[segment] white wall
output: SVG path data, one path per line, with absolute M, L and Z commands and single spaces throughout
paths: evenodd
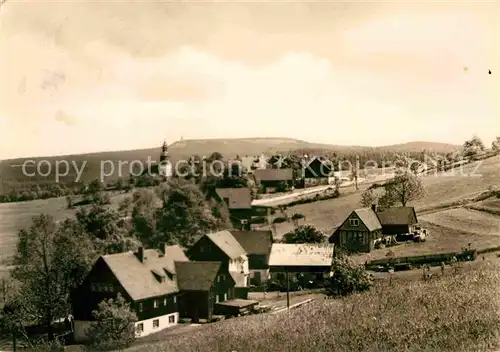
M 174 313 L 145 320 L 135 323 L 136 329 L 142 322 L 144 330 L 141 334 L 137 333 L 135 337 L 143 337 L 170 327 L 177 325 L 179 320 L 179 313 Z M 80 321 L 74 320 L 74 337 L 76 342 L 84 342 L 88 340 L 87 333 L 91 323 L 90 321 Z M 159 319 L 159 328 L 153 328 L 153 320 L 157 320 L 155 319 Z M 169 319 L 170 315 L 174 317 L 174 322 L 169 324 Z
M 87 330 L 88 330 L 90 326 L 90 322 L 88 321 L 81 321 L 75 320 L 74 323 L 74 338 L 76 342 L 83 342 L 87 340 Z
M 142 333 L 135 335 L 138 337 L 143 337 L 148 335 L 162 330 L 173 326 L 178 324 L 179 317 L 179 313 L 174 313 L 141 321 L 139 321 L 135 324 L 137 328 L 142 322 L 144 329 Z M 159 319 L 159 328 L 153 328 L 153 321 Z M 169 317 L 174 316 L 174 322 L 169 324 Z

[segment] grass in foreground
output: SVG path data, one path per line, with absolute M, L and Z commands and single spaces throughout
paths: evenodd
M 340 300 L 321 300 L 286 313 L 272 315 L 266 314 L 234 319 L 201 327 L 188 333 L 169 337 L 163 342 L 132 347 L 128 351 L 239 351 L 407 351 L 491 351 L 500 340 L 500 268 L 496 262 L 485 262 L 469 271 L 424 282 L 394 282 L 390 287 L 387 281 L 379 282 L 371 292 L 356 295 Z

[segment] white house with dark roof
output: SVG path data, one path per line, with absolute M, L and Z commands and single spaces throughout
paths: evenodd
M 101 256 L 96 262 L 84 281 L 71 295 L 71 300 L 74 319 L 74 337 L 77 342 L 85 341 L 87 337 L 87 331 L 93 319 L 92 312 L 98 308 L 98 304 L 105 299 L 116 298 L 118 294 L 124 297 L 138 317 L 136 325 L 138 338 L 176 325 L 179 319 L 177 296 L 179 292 L 177 284 L 175 263 L 189 261 L 180 246 L 164 246 L 160 251 L 152 249 L 145 250 L 141 247 L 137 252 L 128 252 Z

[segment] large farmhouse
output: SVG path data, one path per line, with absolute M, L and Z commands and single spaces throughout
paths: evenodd
M 74 337 L 76 341 L 85 341 L 87 337 L 87 331 L 93 319 L 92 312 L 97 309 L 100 302 L 105 299 L 116 298 L 119 293 L 129 302 L 132 309 L 137 315 L 138 319 L 136 326 L 138 336 L 145 336 L 151 333 L 176 325 L 179 319 L 178 306 L 178 296 L 179 290 L 177 284 L 175 262 L 183 262 L 188 260 L 179 246 L 164 246 L 161 251 L 140 248 L 136 253 L 128 252 L 101 256 L 96 262 L 83 283 L 72 294 L 71 301 L 74 319 Z

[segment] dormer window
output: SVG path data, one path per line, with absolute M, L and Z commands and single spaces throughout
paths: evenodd
M 357 219 L 349 219 L 350 226 L 355 226 L 353 227 L 359 226 L 359 220 Z

